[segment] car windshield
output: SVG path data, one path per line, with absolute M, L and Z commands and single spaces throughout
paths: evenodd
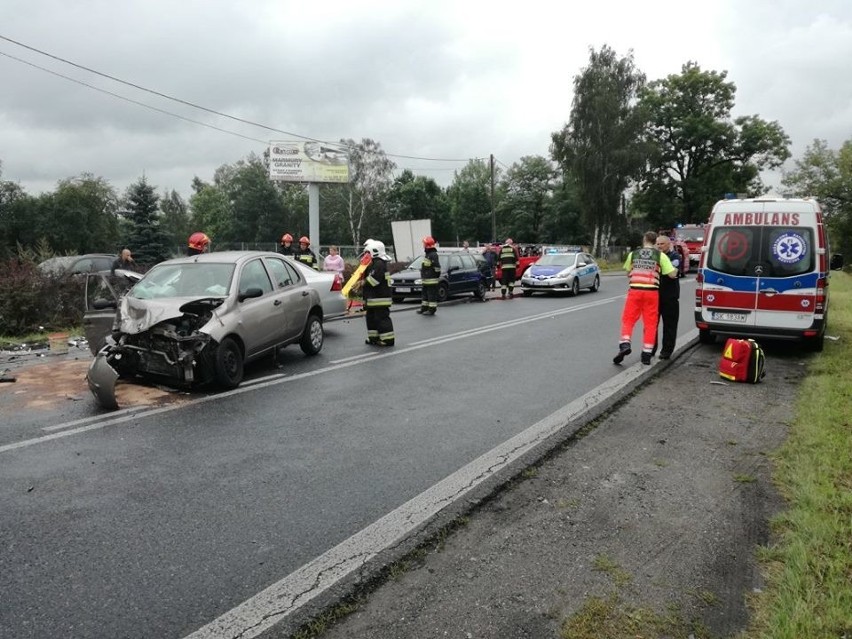
M 676 239 L 682 241 L 703 242 L 704 238 L 704 229 L 676 229 Z
M 572 253 L 563 253 L 561 254 L 547 254 L 538 259 L 536 263 L 537 266 L 559 266 L 568 267 L 574 265 L 576 258 L 576 254 Z
M 407 268 L 410 269 L 414 269 L 419 270 L 421 267 L 425 256 L 421 255 L 409 264 Z M 440 261 L 440 256 L 439 259 Z
M 129 296 L 141 299 L 156 299 L 176 297 L 222 297 L 227 295 L 230 288 L 235 265 L 231 263 L 194 263 L 168 264 L 158 265 L 151 270 L 130 291 Z

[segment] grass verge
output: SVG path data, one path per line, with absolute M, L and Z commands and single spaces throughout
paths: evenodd
M 741 639 L 815 639 L 852 637 L 852 380 L 848 370 L 852 357 L 852 275 L 835 271 L 830 284 L 831 303 L 828 334 L 839 339 L 826 341 L 824 351 L 812 359 L 797 402 L 797 411 L 788 440 L 774 455 L 776 484 L 787 500 L 789 508 L 773 520 L 773 544 L 758 552 L 767 582 L 767 589 L 751 598 L 752 623 Z

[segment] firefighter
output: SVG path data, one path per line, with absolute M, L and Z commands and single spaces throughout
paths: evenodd
M 279 253 L 285 255 L 294 256 L 296 249 L 292 245 L 293 240 L 293 236 L 289 233 L 285 233 L 281 238 L 280 243 Z
M 656 339 L 659 303 L 660 276 L 677 278 L 677 271 L 672 265 L 667 255 L 655 248 L 657 233 L 650 231 L 643 235 L 643 247 L 631 252 L 624 263 L 624 270 L 628 273 L 629 287 L 622 314 L 621 336 L 617 355 L 613 359 L 613 363 L 620 364 L 626 356 L 631 353 L 631 336 L 636 323 L 641 316 L 643 324 L 643 343 L 641 357 L 642 364 L 650 365 Z
M 417 313 L 424 315 L 435 315 L 437 308 L 437 303 L 439 280 L 441 269 L 438 255 L 434 238 L 430 236 L 426 236 L 422 240 L 425 252 L 420 271 L 422 287 L 422 295 L 421 306 Z
M 189 236 L 187 254 L 190 256 L 197 255 L 205 252 L 209 247 L 210 243 L 210 239 L 204 232 L 196 232 Z
M 314 253 L 310 248 L 310 240 L 306 235 L 299 238 L 299 248 L 295 251 L 294 255 L 296 259 L 316 270 L 319 268 L 318 263 L 319 265 L 318 259 Z
M 370 253 L 372 261 L 365 271 L 362 292 L 366 311 L 367 337 L 366 344 L 385 347 L 394 347 L 395 339 L 393 325 L 390 315 L 390 309 L 392 302 L 390 283 L 390 276 L 387 270 L 387 265 L 391 258 L 386 254 L 384 244 L 380 241 L 370 239 L 365 242 L 364 250 Z
M 518 251 L 513 242 L 512 238 L 507 238 L 499 252 L 498 258 L 501 269 L 501 299 L 505 299 L 508 290 L 509 300 L 514 297 L 513 293 L 514 283 L 516 279 L 516 269 L 519 258 Z

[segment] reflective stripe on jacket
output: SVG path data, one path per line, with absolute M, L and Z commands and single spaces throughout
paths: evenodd
M 426 249 L 424 258 L 422 262 L 420 272 L 422 285 L 438 285 L 441 269 L 437 250 L 433 247 Z
M 655 248 L 647 247 L 633 251 L 628 258 L 629 266 L 629 285 L 631 288 L 652 289 L 658 289 L 660 284 L 661 263 L 661 252 Z
M 516 269 L 517 254 L 513 246 L 507 244 L 501 247 L 499 258 L 500 264 L 502 269 Z

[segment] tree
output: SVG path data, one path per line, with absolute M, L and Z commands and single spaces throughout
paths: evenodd
M 193 231 L 190 221 L 188 205 L 176 190 L 172 190 L 163 195 L 160 201 L 161 214 L 160 219 L 160 226 L 166 237 L 169 247 L 179 247 L 183 248 L 189 236 Z
M 84 173 L 77 177 L 65 179 L 58 182 L 56 191 L 43 200 L 42 218 L 44 226 L 38 231 L 57 252 L 81 254 L 93 252 L 115 252 L 119 243 L 118 198 L 114 190 L 104 178 L 96 178 L 90 174 Z
M 214 182 L 227 198 L 231 220 L 227 233 L 219 238 L 219 242 L 240 243 L 275 242 L 280 237 L 285 215 L 285 209 L 278 190 L 268 177 L 268 171 L 261 157 L 253 153 L 246 158 L 232 165 L 223 165 L 215 171 Z
M 826 140 L 814 140 L 813 144 L 807 148 L 802 160 L 796 160 L 794 170 L 783 175 L 782 183 L 786 188 L 785 194 L 802 197 L 816 197 L 820 202 L 825 212 L 830 234 L 829 238 L 835 250 L 847 256 L 852 255 L 852 140 L 846 141 L 838 151 L 829 149 Z
M 453 238 L 452 223 L 450 217 L 450 209 L 446 194 L 433 179 L 423 176 L 415 176 L 411 170 L 405 169 L 393 182 L 387 200 L 391 221 L 403 220 L 430 219 L 432 223 L 432 234 L 437 240 Z
M 216 185 L 205 184 L 198 182 L 198 190 L 190 197 L 191 225 L 193 232 L 200 231 L 206 233 L 214 244 L 225 238 L 230 237 L 231 219 L 229 204 L 226 194 Z
M 342 203 L 343 207 L 338 208 L 354 245 L 360 246 L 363 233 L 367 233 L 377 237 L 390 237 L 389 217 L 383 209 L 386 196 L 391 184 L 392 173 L 396 166 L 392 161 L 388 159 L 380 144 L 368 138 L 363 138 L 359 144 L 351 139 L 342 139 L 341 144 L 349 148 L 350 181 L 348 186 L 338 186 L 329 188 L 329 195 Z
M 759 177 L 760 170 L 778 168 L 789 156 L 789 139 L 777 122 L 767 122 L 754 115 L 731 119 L 736 89 L 735 84 L 726 80 L 727 72 L 703 71 L 693 61 L 682 66 L 682 72 L 651 83 L 641 92 L 641 106 L 648 116 L 647 140 L 654 148 L 634 204 L 659 226 L 705 221 L 713 203 L 731 192 L 759 195 L 766 191 Z
M 555 184 L 555 171 L 549 160 L 541 156 L 524 156 L 510 167 L 501 183 L 501 191 L 504 195 L 500 205 L 501 219 L 510 221 L 510 232 L 514 238 L 529 242 L 545 242 L 544 230 L 548 218 L 553 212 L 553 192 Z
M 143 175 L 138 181 L 128 187 L 125 197 L 125 208 L 123 214 L 128 223 L 128 230 L 125 239 L 125 244 L 133 253 L 136 262 L 143 265 L 152 265 L 170 257 L 170 244 L 168 236 L 160 226 L 159 215 L 159 196 L 156 195 L 154 187 L 149 184 Z
M 607 245 L 620 212 L 622 195 L 632 179 L 638 177 L 647 157 L 647 146 L 640 137 L 645 125 L 645 115 L 637 103 L 639 93 L 645 85 L 645 75 L 635 68 L 632 51 L 625 57 L 619 58 L 611 48 L 605 46 L 598 52 L 591 50 L 589 65 L 574 79 L 574 96 L 569 123 L 559 132 L 552 134 L 551 155 L 567 174 L 574 175 L 586 225 L 593 231 L 592 243 L 594 252 L 600 256 L 601 247 Z
M 483 160 L 473 159 L 459 171 L 455 172 L 453 180 L 447 191 L 453 225 L 456 237 L 474 239 L 481 241 L 497 241 L 498 238 L 492 237 L 492 223 L 491 172 L 488 165 Z M 502 236 L 508 226 L 508 222 L 499 218 L 498 237 Z M 499 171 L 495 171 L 495 180 L 499 179 Z

